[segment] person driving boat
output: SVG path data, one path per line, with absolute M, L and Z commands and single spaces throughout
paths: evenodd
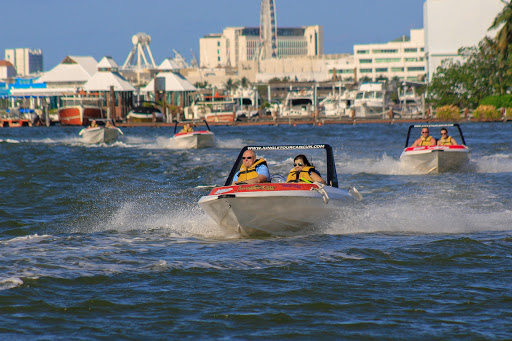
M 88 128 L 94 128 L 98 127 L 97 121 L 95 120 L 93 120 Z
M 435 146 L 436 144 L 436 139 L 429 135 L 429 128 L 427 127 L 423 127 L 421 133 L 421 137 L 416 140 L 412 146 L 412 147 L 421 146 Z
M 448 136 L 448 132 L 446 128 L 444 127 L 440 129 L 441 138 L 438 140 L 437 145 L 457 145 L 457 143 L 455 139 L 450 136 Z
M 254 151 L 249 149 L 244 152 L 242 158 L 242 164 L 239 171 L 235 175 L 233 179 L 233 183 L 237 185 L 244 184 L 250 184 L 268 182 L 268 179 L 270 179 L 270 174 L 267 165 L 266 161 L 262 158 L 256 160 L 256 154 Z
M 308 183 L 319 182 L 325 184 L 327 183 L 322 179 L 320 174 L 310 163 L 305 155 L 300 154 L 295 157 L 294 162 L 294 167 L 290 171 L 286 182 L 304 182 Z
M 179 133 L 186 133 L 193 132 L 194 130 L 190 124 L 188 123 L 187 122 Z

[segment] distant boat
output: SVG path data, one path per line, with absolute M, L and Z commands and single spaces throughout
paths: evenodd
M 104 117 L 104 112 L 101 105 L 103 98 L 101 97 L 92 97 L 80 95 L 79 96 L 67 97 L 61 98 L 63 105 L 58 111 L 59 119 L 61 125 L 88 125 L 90 121 Z
M 78 135 L 82 137 L 83 142 L 90 144 L 107 143 L 111 143 L 117 141 L 120 135 L 123 135 L 122 131 L 118 128 L 112 125 L 106 125 L 106 120 L 96 120 L 99 126 L 95 127 L 88 127 L 81 130 Z
M 400 157 L 401 163 L 406 167 L 414 170 L 423 174 L 433 173 L 454 172 L 463 170 L 468 164 L 470 160 L 470 151 L 466 144 L 464 137 L 460 128 L 459 124 L 419 124 L 417 125 L 411 125 L 409 128 L 404 149 Z M 458 141 L 462 144 L 456 145 L 446 145 L 424 146 L 408 147 L 411 131 L 414 128 L 423 128 L 425 127 L 456 127 L 459 134 Z
M 290 90 L 287 95 L 283 103 L 282 107 L 280 111 L 280 116 L 288 118 L 301 117 L 312 117 L 314 109 L 314 100 L 313 91 L 309 89 L 305 89 L 301 90 Z
M 383 83 L 362 83 L 360 86 L 355 97 L 355 100 L 351 108 L 355 111 L 355 117 L 374 118 L 381 118 L 387 111 L 391 103 L 391 95 L 385 88 Z
M 185 132 L 177 132 L 177 122 L 176 122 L 174 131 L 175 133 L 171 139 L 176 147 L 187 149 L 193 149 L 211 147 L 215 145 L 215 141 L 214 134 L 210 129 L 206 121 L 205 122 L 207 130 L 196 130 Z
M 231 97 L 217 94 L 213 96 L 209 95 L 199 94 L 195 99 L 192 105 L 185 108 L 185 119 L 190 120 L 205 120 L 210 123 L 215 122 L 233 122 L 235 119 L 235 102 Z
M 156 103 L 152 102 L 142 102 L 142 103 L 133 108 L 128 114 L 126 118 L 128 122 L 137 123 L 162 122 L 164 121 L 164 117 L 161 111 L 156 107 Z

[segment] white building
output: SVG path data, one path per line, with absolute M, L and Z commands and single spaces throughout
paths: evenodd
M 5 59 L 11 63 L 16 70 L 18 76 L 25 76 L 31 74 L 35 74 L 39 73 L 43 71 L 43 55 L 41 49 L 15 48 L 17 49 L 5 49 Z
M 0 60 L 0 80 L 5 80 L 16 76 L 16 71 L 13 65 L 8 61 L 4 60 Z
M 231 66 L 236 68 L 241 61 L 248 61 L 256 59 L 259 51 L 260 37 L 259 28 L 253 27 L 229 27 L 224 29 L 223 34 L 210 34 L 200 39 L 200 65 L 207 68 Z M 303 26 L 305 27 L 287 28 L 277 28 L 277 48 L 278 58 L 285 58 L 299 56 L 315 56 L 323 54 L 323 26 Z
M 383 78 L 392 79 L 397 76 L 400 80 L 418 81 L 424 79 L 426 72 L 426 63 L 424 49 L 424 29 L 412 29 L 410 32 L 410 37 L 404 36 L 389 42 L 381 44 L 364 44 L 354 45 L 354 63 L 357 73 L 356 79 L 367 77 L 375 81 L 379 78 Z M 335 71 L 343 79 L 353 77 L 355 70 L 348 65 Z
M 424 12 L 425 46 L 428 70 L 428 80 L 432 80 L 432 75 L 444 59 L 456 59 L 458 55 L 457 52 L 461 47 L 477 46 L 480 41 L 487 35 L 493 37 L 496 32 L 488 32 L 488 28 L 492 25 L 494 19 L 503 8 L 504 4 L 501 0 L 426 0 L 424 4 Z

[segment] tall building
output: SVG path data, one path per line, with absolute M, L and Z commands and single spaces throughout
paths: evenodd
M 30 74 L 34 74 L 38 73 L 43 72 L 43 55 L 41 49 L 15 48 L 17 49 L 5 49 L 5 59 L 14 65 L 18 76 L 25 76 Z
M 424 4 L 424 13 L 425 45 L 428 71 L 428 80 L 432 80 L 432 75 L 445 59 L 458 59 L 458 53 L 459 48 L 464 47 L 477 46 L 480 41 L 487 35 L 492 37 L 496 34 L 487 30 L 491 26 L 494 19 L 503 8 L 504 4 L 501 0 L 426 0 Z
M 220 34 L 210 34 L 200 39 L 200 66 L 209 68 L 230 66 L 237 67 L 240 61 L 244 61 L 257 60 L 260 49 L 260 28 L 250 27 L 228 27 Z M 323 26 L 309 26 L 290 28 L 277 28 L 277 58 L 286 58 L 298 56 L 317 56 L 323 54 Z
M 424 52 L 424 29 L 412 29 L 409 36 L 403 36 L 387 43 L 379 44 L 364 44 L 354 45 L 354 61 L 357 74 L 356 78 L 359 79 L 367 77 L 373 80 L 376 80 L 381 77 L 391 79 L 397 77 L 401 80 L 420 81 L 424 79 L 426 72 L 426 62 Z M 335 70 L 343 80 L 347 76 L 352 76 L 354 70 L 346 69 Z

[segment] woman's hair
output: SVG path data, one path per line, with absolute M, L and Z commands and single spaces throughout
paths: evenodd
M 297 155 L 294 159 L 295 162 L 297 159 L 301 159 L 303 162 L 305 166 L 312 167 L 312 166 L 305 155 L 301 154 Z

